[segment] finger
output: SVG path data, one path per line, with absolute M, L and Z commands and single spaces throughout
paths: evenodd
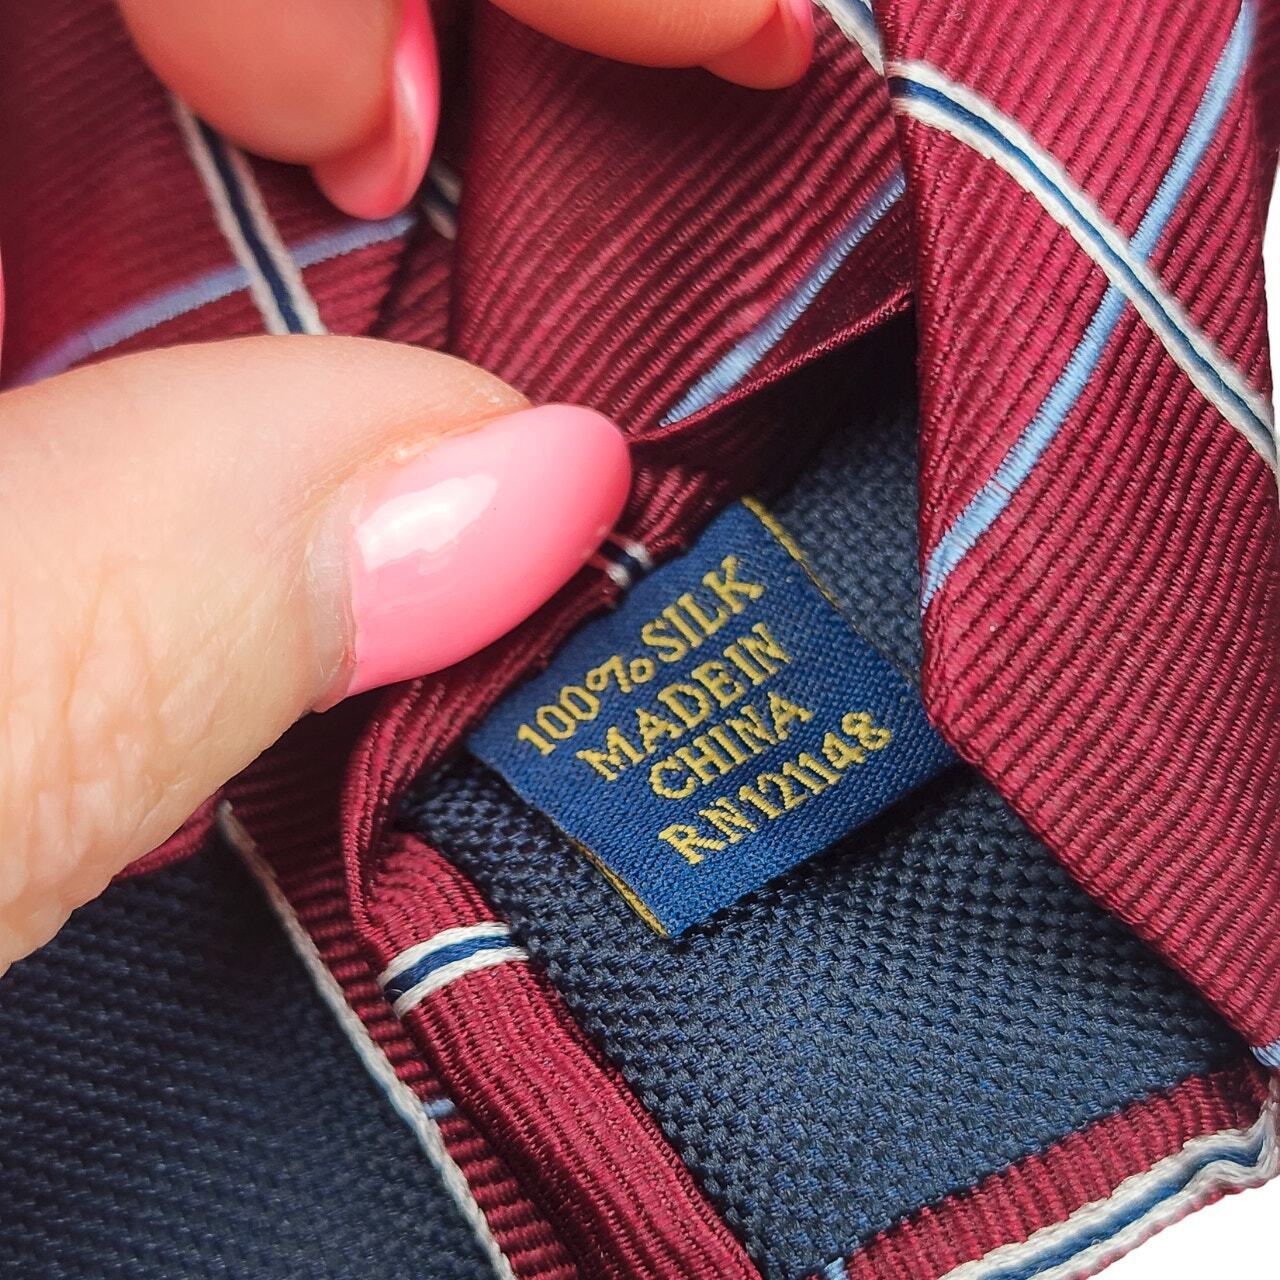
M 707 69 L 727 80 L 752 88 L 767 89 L 781 88 L 794 83 L 803 76 L 812 60 L 815 38 L 811 0 L 779 0 L 777 7 L 765 25 L 743 44 L 705 61 Z
M 656 66 L 706 66 L 724 77 L 752 87 L 771 88 L 791 83 L 802 75 L 812 55 L 813 23 L 810 0 L 496 0 L 499 6 L 522 21 L 566 43 L 615 59 Z
M 287 0 L 267 5 L 251 0 L 175 4 L 170 0 L 118 0 L 139 47 L 161 79 L 201 115 L 234 140 L 263 155 L 311 165 L 322 189 L 339 207 L 357 217 L 384 218 L 407 204 L 424 176 L 438 124 L 440 77 L 435 42 L 426 0 Z M 724 78 L 752 87 L 771 88 L 791 83 L 804 73 L 813 52 L 811 0 L 498 0 L 512 15 L 567 43 L 602 55 L 657 66 L 706 65 Z
M 399 24 L 399 0 L 191 0 L 118 0 L 136 44 L 161 79 L 211 124 L 257 152 L 282 159 L 305 162 L 340 154 L 379 125 L 387 94 L 388 69 Z
M 426 0 L 204 0 L 180 4 L 170 0 L 118 0 L 137 45 L 161 79 L 198 114 L 235 141 L 267 157 L 312 165 L 322 188 L 343 210 L 359 217 L 386 217 L 405 205 L 423 179 L 436 133 L 440 75 Z
M 600 415 L 562 405 L 529 410 L 509 387 L 467 365 L 434 353 L 359 339 L 253 339 L 125 358 L 0 396 L 0 905 L 0 969 L 50 937 L 73 907 L 95 895 L 122 866 L 165 839 L 220 784 L 246 765 L 305 711 L 364 688 L 436 669 L 481 648 L 522 618 L 578 569 L 613 523 L 625 498 L 629 463 L 621 435 Z

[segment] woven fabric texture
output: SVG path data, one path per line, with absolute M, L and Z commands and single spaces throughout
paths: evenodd
M 770 508 L 801 547 L 818 576 L 835 595 L 853 626 L 918 685 L 922 653 L 918 601 L 917 476 L 914 383 L 915 352 L 910 320 L 897 320 L 863 341 L 861 351 L 836 358 L 854 368 L 856 380 L 849 399 L 857 417 L 805 470 L 800 481 L 766 494 Z
M 637 466 L 633 499 L 619 531 L 662 559 L 740 489 L 796 459 L 835 422 L 849 427 L 822 477 L 777 504 L 861 626 L 904 668 L 919 662 L 913 520 L 931 559 L 1076 356 L 1108 281 L 1047 208 L 942 116 L 946 88 L 1029 134 L 1123 236 L 1136 239 L 1207 101 L 1214 143 L 1187 171 L 1149 262 L 1193 322 L 1256 387 L 1265 387 L 1255 229 L 1274 136 L 1248 88 L 1275 77 L 1226 56 L 1251 5 L 1139 6 L 888 0 L 858 48 L 824 17 L 814 72 L 779 95 L 734 89 L 701 72 L 626 68 L 569 51 L 481 4 L 471 33 L 456 249 L 402 233 L 305 272 L 327 327 L 437 344 L 495 370 L 533 398 L 588 402 L 625 423 Z M 618 1066 L 766 1271 L 784 1277 L 845 1254 L 873 1231 L 1151 1090 L 1243 1053 L 1239 1041 L 1120 925 L 1098 913 L 986 784 L 964 770 L 673 949 L 656 943 L 554 832 L 464 762 L 405 815 L 487 890 L 542 968 L 494 967 L 484 978 L 523 1038 L 464 1036 L 451 990 L 397 1031 L 372 979 L 382 947 L 428 937 L 449 917 L 427 893 L 386 897 L 403 841 L 388 830 L 409 780 L 442 759 L 486 706 L 612 596 L 605 576 L 584 574 L 533 620 L 459 669 L 367 701 L 347 764 L 304 787 L 280 788 L 275 752 L 241 786 L 262 790 L 256 834 L 266 857 L 299 863 L 290 891 L 362 1018 L 411 1075 L 429 1054 L 452 1082 L 484 1159 L 466 1166 L 482 1208 L 495 1199 L 480 1167 L 520 1176 L 556 1213 L 487 1212 L 502 1244 L 537 1267 L 635 1275 L 636 1242 L 719 1225 L 676 1169 L 684 1196 L 630 1194 L 667 1152 L 629 1098 L 575 1129 L 519 1088 L 556 1074 L 543 972 L 606 1049 Z M 1123 314 L 1069 420 L 1013 506 L 932 597 L 923 635 L 929 708 L 1072 870 L 1262 1047 L 1280 1035 L 1275 814 L 1276 510 L 1269 477 L 1137 316 Z M 205 1013 L 198 977 L 222 953 L 207 937 L 159 981 L 160 1039 L 181 1058 L 195 1006 L 233 1047 L 236 1104 L 267 1098 L 252 1126 L 226 1126 L 256 1167 L 262 1136 L 293 1130 L 271 1150 L 268 1196 L 248 1172 L 205 1174 L 221 1144 L 187 1117 L 182 1159 L 148 1150 L 159 1106 L 210 1105 L 148 1052 L 119 1066 L 107 979 L 133 955 L 44 975 L 23 1016 L 63 1018 L 62 1042 L 98 1046 L 111 1070 L 91 1079 L 92 1114 L 67 1101 L 39 1149 L 86 1134 L 100 1160 L 54 1188 L 23 1165 L 25 1259 L 97 1236 L 74 1257 L 136 1276 L 153 1203 L 159 1240 L 189 1231 L 194 1259 L 231 1255 L 224 1272 L 271 1276 L 245 1239 L 270 1235 L 275 1254 L 310 1276 L 297 1241 L 339 1240 L 355 1274 L 448 1273 L 457 1257 L 444 1247 L 385 1263 L 371 1253 L 405 1218 L 380 1161 L 408 1141 L 392 1127 L 359 1133 L 291 1110 L 313 1064 L 275 1061 L 292 1034 L 288 984 L 243 977 L 272 1018 Z M 173 297 L 233 264 L 162 93 L 133 57 L 110 0 L 10 6 L 0 53 L 0 103 L 13 126 L 0 147 L 0 225 L 10 277 L 6 377 L 28 377 L 93 353 L 102 322 Z M 834 389 L 835 350 L 904 308 L 913 282 L 920 343 L 924 502 L 916 506 L 910 410 Z M 253 166 L 276 231 L 298 249 L 342 226 L 299 170 Z M 263 318 L 241 288 L 117 342 L 115 350 L 259 330 Z M 1028 1200 L 1059 1204 L 1084 1185 L 1073 1154 L 1020 1178 Z M 630 1119 L 645 1139 L 625 1168 L 593 1140 Z M 1159 1143 L 1130 1143 L 1102 1184 L 1165 1151 Z M 307 1172 L 324 1194 L 299 1206 L 275 1186 Z M 114 1208 L 107 1189 L 148 1178 L 144 1207 Z M 6 1111 L 15 1126 L 50 1113 L 48 1099 L 21 1097 Z M 1210 1132 L 1225 1120 L 1219 1106 L 1193 1112 L 1176 1134 Z M 313 757 L 324 726 L 313 723 L 285 751 Z M 113 1098 L 146 1072 L 123 1118 Z M 1236 69 L 1218 94 L 1214 59 Z M 725 356 L 752 358 L 726 383 Z M 297 1038 L 324 1045 L 320 1020 Z
M 1260 1049 L 1280 1038 L 1280 531 L 1260 249 L 1269 174 L 1255 87 L 1275 80 L 1274 45 L 1255 36 L 1276 7 L 1269 0 L 1028 5 L 903 0 L 877 7 L 911 206 L 920 337 L 924 688 L 931 715 L 960 754 L 983 772 L 1088 890 L 1178 968 Z M 1099 267 L 1117 243 L 1148 282 L 1133 290 Z
M 1240 1043 L 1187 987 L 1082 895 L 987 786 L 961 769 L 902 812 L 752 897 L 676 945 L 660 943 L 568 842 L 479 766 L 462 764 L 438 779 L 410 811 L 415 822 L 487 891 L 589 1032 L 602 1043 L 767 1275 L 798 1276 L 898 1220 L 1121 1105 L 1202 1069 L 1240 1059 Z
M 177 867 L 117 885 L 74 917 L 55 942 L 7 974 L 0 990 L 0 1274 L 8 1280 L 204 1280 L 365 1280 L 477 1280 L 492 1273 L 424 1155 L 368 1077 L 316 994 L 253 884 L 229 854 L 211 851 Z
M 482 885 L 591 1034 L 597 1036 L 767 1275 L 792 1278 L 844 1253 L 905 1215 L 962 1188 L 1133 1100 L 1239 1057 L 1242 1045 L 1205 1003 L 1120 924 L 1094 906 L 988 785 L 962 766 L 843 843 L 673 944 L 658 941 L 564 837 L 478 764 L 465 760 L 419 783 L 404 820 Z M 861 400 L 867 416 L 832 442 L 805 477 L 773 504 L 849 615 L 908 670 L 919 655 L 904 606 L 914 600 L 914 489 L 914 412 L 906 353 L 888 348 Z

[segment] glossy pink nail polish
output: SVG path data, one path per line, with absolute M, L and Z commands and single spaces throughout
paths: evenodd
M 753 88 L 780 88 L 794 83 L 804 75 L 812 59 L 815 36 L 812 0 L 778 0 L 777 8 L 762 28 L 743 45 L 708 62 L 707 69 L 727 80 Z
M 595 551 L 620 514 L 631 482 L 627 444 L 617 427 L 596 412 L 568 405 L 549 405 L 514 414 L 444 440 L 430 450 L 375 477 L 351 519 L 347 574 L 353 637 L 345 695 L 439 670 L 479 650 L 520 622 L 565 583 Z
M 388 218 L 406 205 L 423 180 L 434 143 L 439 116 L 440 78 L 436 43 L 426 0 L 403 0 L 402 22 L 392 61 L 388 116 L 376 133 L 348 153 L 312 167 L 317 183 L 333 203 L 352 216 L 373 219 Z

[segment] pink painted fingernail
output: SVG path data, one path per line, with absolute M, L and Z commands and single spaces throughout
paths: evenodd
M 452 664 L 483 648 L 530 614 L 581 568 L 616 522 L 625 502 L 631 477 L 627 442 L 615 425 L 598 413 L 570 405 L 547 405 L 493 420 L 474 430 L 444 438 L 427 452 L 386 466 L 370 478 L 357 481 L 355 499 L 339 499 L 345 506 L 313 555 L 313 577 L 343 577 L 347 617 L 346 656 L 331 701 L 371 688 L 429 673 Z
M 796 82 L 807 70 L 813 55 L 815 32 L 811 0 L 778 0 L 777 7 L 768 21 L 744 44 L 706 63 L 707 69 L 727 80 L 753 88 L 781 88 Z
M 426 0 L 403 0 L 401 29 L 393 53 L 388 116 L 375 133 L 348 153 L 313 166 L 313 174 L 319 186 L 334 204 L 352 216 L 371 219 L 387 218 L 405 207 L 423 180 L 434 144 L 439 115 L 440 77 L 436 43 Z

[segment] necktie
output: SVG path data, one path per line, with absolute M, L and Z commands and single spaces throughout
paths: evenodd
M 1265 83 L 1253 3 L 1186 8 L 1178 5 L 1080 8 L 899 4 L 886 14 L 887 73 L 907 167 L 915 232 L 923 404 L 921 526 L 926 696 L 936 720 L 1091 892 L 1180 968 L 1274 1066 L 1280 1062 L 1280 562 L 1260 250 L 1270 147 L 1254 86 Z
M 731 119 L 697 94 L 669 98 L 647 76 L 578 59 L 497 19 L 482 23 L 464 224 L 453 268 L 449 344 L 542 398 L 587 399 L 634 426 L 639 484 L 619 535 L 654 560 L 673 553 L 731 493 L 756 484 L 794 443 L 770 434 L 770 394 L 799 395 L 824 354 L 915 297 L 922 407 L 920 519 L 924 698 L 934 720 L 1083 884 L 1198 986 L 1267 1062 L 1277 1053 L 1277 858 L 1277 519 L 1258 257 L 1268 147 L 1252 87 L 1263 80 L 1253 8 L 1131 13 L 1042 5 L 1011 17 L 1003 5 L 899 3 L 872 17 L 856 0 L 831 3 L 844 43 L 828 38 L 816 81 L 787 105 L 737 102 Z M 349 748 L 339 824 L 354 925 L 381 964 L 475 918 L 457 905 L 469 892 L 443 859 L 385 854 L 405 785 L 617 590 L 609 576 L 584 577 L 506 643 L 445 679 L 387 694 Z M 531 1152 L 527 1099 L 541 1088 L 521 1067 L 502 1101 L 476 1080 L 541 1050 L 527 1038 L 525 971 L 516 963 L 485 972 L 487 1039 L 473 1031 L 477 1006 L 448 987 L 404 1015 L 435 1070 L 510 1159 Z M 603 1235 L 571 1161 L 532 1166 L 573 1237 L 591 1239 L 595 1267 L 620 1276 L 643 1268 L 644 1230 Z M 741 1267 L 720 1236 L 701 1228 L 677 1248 L 683 1269 Z M 770 282 L 725 311 L 740 261 L 769 263 Z M 573 91 L 528 130 L 531 86 L 570 83 Z M 623 1180 L 612 1211 L 686 1191 Z M 812 425 L 826 430 L 842 400 L 818 395 Z M 316 873 L 281 867 L 284 883 L 307 895 Z M 610 1126 L 603 1112 L 574 1117 L 599 1143 Z M 564 1096 L 552 1088 L 543 1106 L 552 1130 Z M 279 806 L 273 774 L 259 772 L 260 795 Z M 386 857 L 407 883 L 387 890 Z
M 1190 978 L 1270 1065 L 1279 1062 L 1277 821 L 1277 520 L 1258 256 L 1262 217 L 1277 141 L 1275 8 L 974 0 L 824 1 L 819 61 L 805 84 L 785 95 L 736 93 L 697 72 L 658 74 L 573 54 L 482 6 L 475 21 L 464 195 L 437 176 L 424 196 L 425 218 L 357 228 L 337 222 L 295 173 L 238 159 L 206 130 L 178 131 L 103 4 L 58 0 L 93 53 L 54 76 L 42 59 L 14 55 L 0 84 L 26 200 L 5 202 L 14 307 L 5 377 L 34 378 L 106 349 L 312 323 L 443 347 L 487 366 L 537 399 L 585 400 L 629 424 L 638 461 L 636 495 L 604 559 L 513 636 L 448 675 L 367 698 L 302 726 L 230 788 L 258 870 L 325 998 L 503 1275 L 755 1275 L 753 1263 L 649 1114 L 465 875 L 396 826 L 409 781 L 442 759 L 492 703 L 612 600 L 635 567 L 673 555 L 735 494 L 758 486 L 850 415 L 853 394 L 825 357 L 913 307 L 920 342 L 923 689 L 932 718 L 1082 884 Z M 1034 1232 L 1209 1133 L 1259 1124 L 1259 1080 L 1235 1065 L 1010 1168 L 994 1188 L 965 1189 L 829 1267 L 829 1275 L 936 1276 Z M 397 959 L 458 930 L 485 939 L 494 966 L 439 988 L 400 1017 Z M 242 216 L 262 252 L 232 268 L 184 146 L 251 192 L 207 192 L 223 220 Z M 110 116 L 65 103 L 70 84 L 123 106 Z M 93 256 L 102 239 L 150 246 L 143 258 Z M 50 210 L 110 229 L 110 237 L 70 234 Z M 193 827 L 161 856 L 191 852 L 203 831 Z

